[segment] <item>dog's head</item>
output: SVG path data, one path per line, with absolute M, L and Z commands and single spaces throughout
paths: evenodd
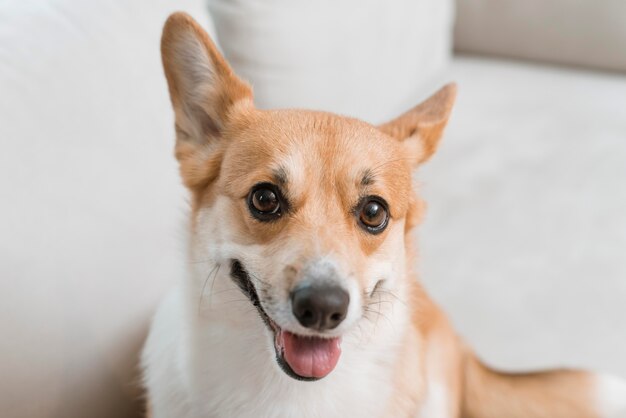
M 192 193 L 192 223 L 198 254 L 228 268 L 232 282 L 240 288 L 255 306 L 273 337 L 279 365 L 291 376 L 305 380 L 319 379 L 331 372 L 339 359 L 341 337 L 366 315 L 374 294 L 399 287 L 405 279 L 407 232 L 417 221 L 421 206 L 412 189 L 411 171 L 434 153 L 453 104 L 456 87 L 448 85 L 422 104 L 396 119 L 378 127 L 356 120 L 327 113 L 293 110 L 262 111 L 254 108 L 251 88 L 237 77 L 206 34 L 191 18 L 183 14 L 175 14 L 166 22 L 162 42 L 163 62 L 175 113 L 177 138 L 176 151 L 183 180 Z

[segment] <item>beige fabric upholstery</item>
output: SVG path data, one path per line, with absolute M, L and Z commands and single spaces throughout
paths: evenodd
M 136 416 L 141 408 L 137 371 L 138 352 L 143 341 L 149 317 L 165 289 L 182 274 L 180 227 L 185 205 L 172 150 L 174 134 L 173 117 L 161 66 L 159 46 L 162 25 L 169 13 L 182 7 L 205 23 L 209 20 L 201 0 L 170 1 L 166 0 L 135 1 L 32 0 L 0 2 L 0 306 L 0 418 L 126 418 Z
M 451 75 L 459 84 L 459 96 L 444 138 L 436 154 L 418 174 L 428 206 L 423 227 L 418 231 L 420 246 L 419 270 L 432 295 L 442 304 L 461 334 L 489 364 L 505 369 L 530 370 L 557 366 L 589 368 L 626 377 L 626 218 L 626 76 L 485 58 L 457 57 L 453 62 Z
M 454 40 L 456 50 L 463 52 L 485 54 L 524 59 L 618 71 L 626 71 L 626 2 L 621 0 L 457 0 L 457 22 Z

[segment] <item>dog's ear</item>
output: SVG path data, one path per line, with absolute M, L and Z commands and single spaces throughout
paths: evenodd
M 456 84 L 450 82 L 422 103 L 402 115 L 391 121 L 379 126 L 380 130 L 402 142 L 407 154 L 413 161 L 414 165 L 418 165 L 428 160 L 435 152 L 449 118 L 456 96 Z
M 180 162 L 183 179 L 188 186 L 193 187 L 199 182 L 206 182 L 207 170 L 206 160 L 219 143 L 225 128 L 232 117 L 234 108 L 252 107 L 252 91 L 249 85 L 236 76 L 207 34 L 188 14 L 178 12 L 170 16 L 164 26 L 161 44 L 161 50 L 164 69 L 175 114 L 177 143 L 176 148 L 176 155 Z

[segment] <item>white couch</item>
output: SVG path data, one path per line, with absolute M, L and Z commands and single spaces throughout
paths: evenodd
M 159 59 L 158 43 L 162 22 L 173 9 L 187 10 L 210 27 L 204 4 L 199 0 L 142 2 L 54 0 L 0 4 L 0 216 L 0 416 L 11 418 L 133 417 L 141 411 L 136 363 L 148 320 L 159 298 L 183 272 L 185 197 L 172 153 L 173 121 Z M 449 69 L 413 89 L 415 100 L 441 80 L 456 79 L 460 86 L 459 100 L 441 151 L 419 175 L 430 209 L 419 234 L 421 276 L 432 294 L 447 310 L 463 335 L 493 365 L 516 369 L 560 365 L 589 367 L 626 376 L 626 185 L 626 76 L 460 55 L 455 57 Z

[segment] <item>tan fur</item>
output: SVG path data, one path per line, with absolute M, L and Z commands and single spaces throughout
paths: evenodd
M 177 131 L 176 156 L 180 162 L 182 179 L 193 195 L 193 220 L 204 207 L 210 207 L 218 196 L 228 198 L 230 209 L 224 219 L 245 242 L 266 246 L 268 253 L 297 241 L 304 256 L 315 248 L 341 255 L 358 281 L 369 257 L 377 257 L 381 251 L 401 251 L 387 246 L 385 239 L 395 225 L 404 229 L 408 266 L 412 266 L 411 231 L 422 217 L 423 205 L 413 190 L 410 171 L 435 153 L 454 102 L 457 87 L 449 84 L 423 103 L 391 122 L 375 127 L 360 121 L 326 113 L 294 110 L 282 111 L 261 111 L 253 108 L 251 88 L 236 76 L 203 30 L 188 15 L 174 14 L 168 21 L 164 31 L 162 49 L 164 66 L 176 115 Z M 449 416 L 468 418 L 596 418 L 591 406 L 588 375 L 577 372 L 556 372 L 521 375 L 507 375 L 494 372 L 482 365 L 457 337 L 445 316 L 429 297 L 411 273 L 404 278 L 405 302 L 411 309 L 411 321 L 406 329 L 401 330 L 403 343 L 395 355 L 394 394 L 388 405 L 389 417 L 413 417 L 427 398 L 433 378 L 446 388 Z M 289 216 L 270 224 L 259 223 L 249 215 L 245 200 L 251 186 L 260 182 L 276 182 L 276 170 L 285 170 L 290 181 L 285 187 L 291 206 Z M 391 227 L 379 235 L 366 234 L 355 222 L 353 208 L 361 195 L 378 194 L 388 201 L 391 213 Z M 194 39 L 199 42 L 212 66 L 213 85 L 205 88 L 203 97 L 195 96 L 184 73 L 197 64 L 178 52 L 188 44 L 194 47 Z M 302 266 L 296 261 L 285 267 L 287 286 Z M 376 180 L 364 186 L 361 180 L 367 169 Z M 366 293 L 366 283 L 359 284 Z
M 507 411 L 506 416 L 510 418 L 550 418 L 557 417 L 580 418 L 593 418 L 598 416 L 593 404 L 593 382 L 589 374 L 584 372 L 566 370 L 534 373 L 506 374 L 493 371 L 481 364 L 472 354 L 467 353 L 464 370 L 464 418 L 502 418 L 502 411 Z

